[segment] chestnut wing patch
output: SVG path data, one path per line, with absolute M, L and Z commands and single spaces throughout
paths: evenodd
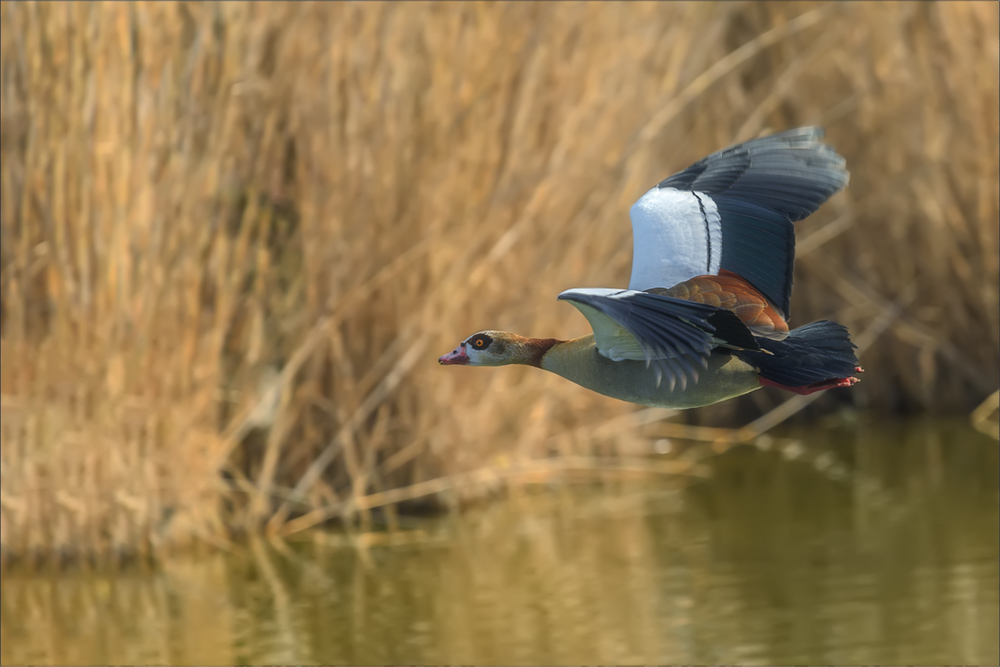
M 722 269 L 719 275 L 708 275 L 698 276 L 668 288 L 655 288 L 647 291 L 663 295 L 706 304 L 733 311 L 739 318 L 755 335 L 780 340 L 786 337 L 789 330 L 787 322 L 766 298 L 747 281 L 736 274 Z

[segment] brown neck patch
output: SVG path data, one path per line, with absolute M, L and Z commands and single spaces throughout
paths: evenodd
M 524 352 L 524 356 L 520 363 L 541 368 L 541 361 L 544 356 L 559 340 L 552 338 L 525 338 L 522 343 L 522 349 Z

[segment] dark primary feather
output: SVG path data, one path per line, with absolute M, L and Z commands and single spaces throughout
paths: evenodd
M 756 350 L 761 349 L 756 336 L 746 323 L 742 321 L 738 314 L 732 310 L 719 308 L 715 313 L 708 318 L 708 322 L 716 328 L 714 334 L 717 339 L 725 341 L 728 346 L 739 349 Z
M 560 295 L 559 299 L 574 301 L 590 306 L 607 316 L 631 333 L 639 342 L 659 381 L 666 377 L 672 389 L 678 381 L 683 389 L 689 378 L 697 382 L 698 372 L 696 365 L 704 368 L 715 344 L 713 337 L 721 338 L 732 345 L 756 350 L 760 349 L 755 338 L 734 312 L 708 305 L 649 292 L 624 292 L 613 295 L 596 295 L 575 293 Z
M 788 317 L 795 241 L 792 223 L 810 215 L 833 194 L 847 185 L 849 177 L 844 159 L 821 142 L 822 130 L 812 127 L 804 127 L 749 141 L 712 154 L 660 183 L 658 187 L 701 192 L 710 196 L 718 208 L 722 225 L 723 243 L 720 267 L 746 278 Z

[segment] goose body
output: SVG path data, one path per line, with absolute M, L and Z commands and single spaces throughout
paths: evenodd
M 700 370 L 698 380 L 685 387 L 657 380 L 644 361 L 632 360 L 613 361 L 599 353 L 593 334 L 554 345 L 542 358 L 541 367 L 577 384 L 610 397 L 629 402 L 648 406 L 681 409 L 703 406 L 745 394 L 761 387 L 756 369 L 749 364 L 730 354 L 710 354 L 706 367 Z
M 491 330 L 475 333 L 439 360 L 440 364 L 486 366 L 525 364 L 542 368 L 599 393 L 633 403 L 678 409 L 704 406 L 754 391 L 762 386 L 773 386 L 802 394 L 855 384 L 861 370 L 846 328 L 825 320 L 790 330 L 787 324 L 794 258 L 794 222 L 806 217 L 849 181 L 843 158 L 821 142 L 822 132 L 816 128 L 801 128 L 736 145 L 708 156 L 649 190 L 631 208 L 634 248 L 632 273 L 628 289 L 584 288 L 566 290 L 557 298 L 570 302 L 588 319 L 594 334 L 566 341 L 532 338 Z

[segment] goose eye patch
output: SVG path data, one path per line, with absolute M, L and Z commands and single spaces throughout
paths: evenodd
M 486 349 L 492 343 L 492 339 L 484 335 L 480 335 L 472 339 L 471 343 L 474 348 L 481 350 Z

